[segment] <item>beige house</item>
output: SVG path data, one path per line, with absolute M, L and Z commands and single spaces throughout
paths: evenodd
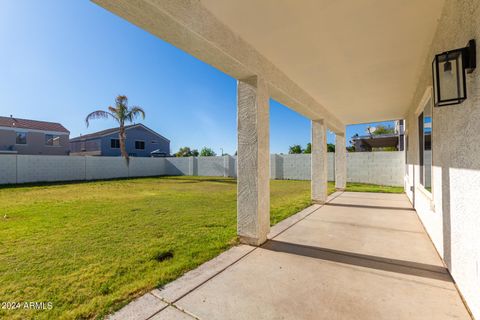
M 242 242 L 256 246 L 265 243 L 269 229 L 269 97 L 311 119 L 312 133 L 312 200 L 320 204 L 327 202 L 327 166 L 326 129 L 336 133 L 336 188 L 343 190 L 346 183 L 345 125 L 405 118 L 406 151 L 405 172 L 405 191 L 411 203 L 472 314 L 480 318 L 480 116 L 480 73 L 475 68 L 475 40 L 480 41 L 480 0 L 363 0 L 337 1 L 315 0 L 238 0 L 93 0 L 98 4 L 238 80 L 238 233 Z M 413 289 L 415 278 L 399 291 L 403 293 L 390 304 L 389 295 L 395 295 L 395 286 L 367 280 L 358 296 L 349 298 L 350 291 L 342 289 L 359 279 L 351 276 L 350 282 L 321 282 L 338 276 L 326 272 L 314 281 L 305 282 L 303 288 L 310 288 L 310 283 L 319 283 L 317 290 L 331 288 L 328 294 L 318 296 L 315 301 L 321 305 L 316 311 L 331 319 L 356 318 L 396 318 L 421 319 L 464 318 L 455 311 L 460 303 L 431 293 L 434 286 L 444 288 L 438 283 Z M 217 319 L 216 308 L 263 318 L 275 318 L 274 309 L 268 308 L 277 296 L 305 274 L 315 274 L 315 268 L 308 269 L 309 262 L 305 262 L 305 270 L 278 284 L 280 290 L 271 290 L 269 294 L 255 296 L 256 291 L 270 286 L 255 287 L 251 282 L 263 283 L 261 278 L 254 280 L 253 275 L 262 272 L 265 260 L 257 259 L 257 269 L 250 269 L 242 282 L 227 277 L 240 269 L 220 274 L 224 282 L 230 279 L 236 284 L 233 304 L 226 292 L 220 297 L 208 294 L 208 284 L 196 295 L 192 294 L 181 300 L 178 307 L 197 315 L 211 312 L 204 318 Z M 403 243 L 405 256 L 415 251 L 416 234 L 412 231 Z M 395 221 L 389 228 L 394 229 L 403 222 L 392 212 L 376 221 Z M 392 310 L 406 300 L 405 306 L 389 317 L 381 312 L 385 309 Z M 385 287 L 392 288 L 375 299 L 369 296 Z M 366 228 L 362 234 L 363 240 L 376 231 Z M 340 246 L 347 243 L 351 234 L 345 233 Z M 394 253 L 388 261 L 404 260 Z M 456 291 L 453 286 L 444 289 L 443 293 Z M 312 294 L 304 294 L 301 298 L 310 301 Z M 319 237 L 329 229 L 318 229 Z M 424 138 L 431 136 L 429 147 Z M 371 198 L 363 194 L 365 204 Z M 425 263 L 414 265 L 422 270 Z M 264 310 L 272 310 L 268 317 Z
M 69 155 L 69 136 L 70 132 L 62 125 L 58 123 L 43 121 L 23 119 L 11 116 L 9 117 L 0 117 L 0 154 L 13 154 L 36 155 Z

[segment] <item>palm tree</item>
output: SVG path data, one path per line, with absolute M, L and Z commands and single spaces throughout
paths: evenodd
M 127 161 L 127 165 L 129 158 L 125 145 L 126 137 L 125 126 L 125 122 L 133 122 L 139 115 L 145 120 L 145 112 L 140 106 L 136 106 L 128 107 L 128 97 L 124 95 L 118 95 L 115 100 L 115 107 L 109 106 L 108 111 L 98 110 L 93 112 L 88 115 L 85 120 L 87 127 L 89 126 L 89 121 L 94 119 L 107 118 L 111 117 L 117 121 L 119 125 L 119 138 L 121 154 Z

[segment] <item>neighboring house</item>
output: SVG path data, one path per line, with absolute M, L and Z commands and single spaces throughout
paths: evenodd
M 0 154 L 15 154 L 38 155 L 68 155 L 68 145 L 70 132 L 60 124 L 51 122 L 23 119 L 12 117 L 0 117 Z
M 351 143 L 354 147 L 356 152 L 360 152 L 371 151 L 378 148 L 382 148 L 395 147 L 399 151 L 404 151 L 404 120 L 396 120 L 395 123 L 395 129 L 394 133 L 390 134 L 375 135 L 355 136 L 351 137 Z
M 142 124 L 133 124 L 125 127 L 126 133 L 126 150 L 129 155 L 135 157 L 170 156 L 170 141 L 166 138 L 147 127 Z M 119 128 L 117 127 L 77 137 L 70 140 L 70 155 L 114 156 L 120 156 Z

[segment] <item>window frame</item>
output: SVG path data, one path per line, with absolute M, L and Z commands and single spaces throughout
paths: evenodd
M 144 140 L 135 140 L 134 144 L 135 150 L 145 150 L 146 145 Z M 137 148 L 137 143 L 141 143 L 143 144 L 143 148 Z
M 60 139 L 60 135 L 54 134 L 45 134 L 44 136 L 45 142 L 45 146 L 50 147 L 61 147 Z M 50 139 L 52 142 L 52 144 L 47 143 L 48 140 L 49 142 L 49 139 L 46 138 L 49 136 L 53 137 Z M 58 141 L 58 144 L 55 144 L 54 141 Z
M 432 154 L 430 162 L 430 187 L 428 190 L 425 186 L 425 148 L 425 141 L 424 128 L 425 122 L 424 112 L 427 106 L 430 108 L 430 114 L 431 136 L 433 132 L 433 114 L 434 110 L 433 103 L 433 90 L 432 86 L 428 86 L 416 110 L 415 114 L 417 118 L 418 140 L 418 162 L 419 164 L 418 177 L 414 183 L 418 182 L 417 188 L 426 196 L 433 202 L 434 175 L 433 172 L 433 146 L 431 145 L 430 150 Z M 432 143 L 432 136 L 431 141 Z
M 424 171 L 425 173 L 424 164 L 424 112 L 422 111 L 418 117 L 418 131 L 419 145 L 418 143 L 419 149 L 419 183 L 424 187 L 425 182 L 425 178 Z
M 15 141 L 15 145 L 27 145 L 28 143 L 28 136 L 27 132 L 21 131 L 15 131 L 15 136 L 16 140 Z M 18 137 L 20 134 L 24 134 L 25 136 L 25 143 L 19 143 L 18 141 Z
M 118 138 L 111 138 L 110 141 L 110 149 L 120 149 L 120 139 Z M 117 141 L 118 143 L 118 147 L 115 145 L 117 145 L 115 142 L 115 144 L 112 142 Z

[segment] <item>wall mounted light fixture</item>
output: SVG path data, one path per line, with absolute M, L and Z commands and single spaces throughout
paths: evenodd
M 436 55 L 432 63 L 432 68 L 434 88 L 434 103 L 436 107 L 456 104 L 460 104 L 467 99 L 466 73 L 471 73 L 476 67 L 476 47 L 475 40 L 471 39 L 465 48 L 461 48 L 444 52 Z

